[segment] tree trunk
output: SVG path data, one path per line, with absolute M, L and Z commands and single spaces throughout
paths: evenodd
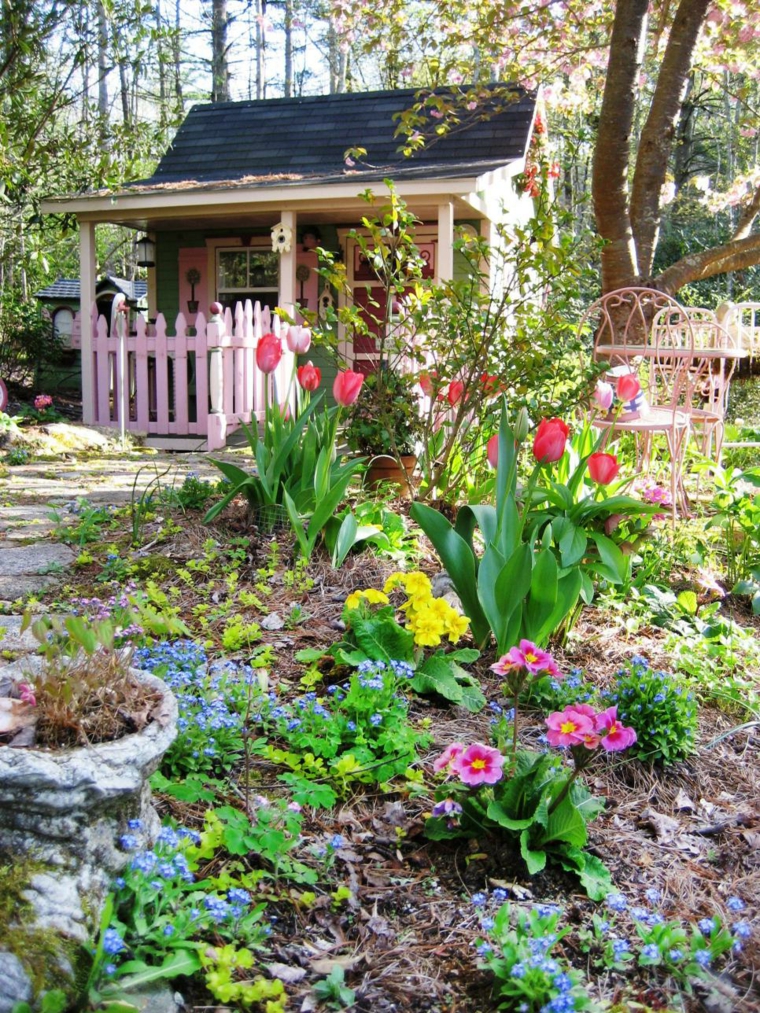
M 289 98 L 293 95 L 293 0 L 284 0 L 284 97 Z
M 211 99 L 212 103 L 230 101 L 230 74 L 228 60 L 228 49 L 227 34 L 229 22 L 229 17 L 227 11 L 227 0 L 212 0 L 212 90 Z
M 676 124 L 685 93 L 697 40 L 711 0 L 681 0 L 670 33 L 658 76 L 654 94 L 639 143 L 632 188 L 630 212 L 639 275 L 648 278 L 651 272 L 661 217 L 662 189 L 665 183 L 669 159 L 674 141 Z
M 645 38 L 648 0 L 629 0 L 618 3 L 612 32 L 606 82 L 599 122 L 594 162 L 592 189 L 597 228 L 606 244 L 602 252 L 602 291 L 606 292 L 637 283 L 639 273 L 628 203 L 628 175 L 630 160 L 631 135 L 635 106 L 642 45 Z
M 103 1 L 99 0 L 97 7 L 98 66 L 98 104 L 99 128 L 102 140 L 106 140 L 109 108 L 108 86 L 107 82 L 108 66 L 108 28 L 105 7 Z
M 183 106 L 183 99 L 182 76 L 181 35 L 180 0 L 175 0 L 175 24 L 171 42 L 176 101 L 176 108 L 178 112 L 182 110 Z

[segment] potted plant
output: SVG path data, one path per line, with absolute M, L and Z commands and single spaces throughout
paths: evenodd
M 367 474 L 367 484 L 373 487 L 384 481 L 393 482 L 411 492 L 411 480 L 417 461 L 416 450 L 422 431 L 422 421 L 419 411 L 419 399 L 415 389 L 415 381 L 384 365 L 366 378 L 361 394 L 355 404 L 345 430 L 345 437 L 351 449 L 370 458 Z
M 109 623 L 89 623 L 72 616 L 65 621 L 38 620 L 31 629 L 44 643 L 44 656 L 32 656 L 0 670 L 0 896 L 11 900 L 0 939 L 0 1011 L 10 1011 L 17 1002 L 32 1002 L 47 990 L 60 988 L 69 1000 L 77 996 L 77 981 L 92 958 L 86 945 L 97 935 L 111 880 L 129 860 L 124 838 L 134 826 L 151 838 L 160 825 L 152 806 L 148 780 L 176 735 L 177 703 L 169 688 L 158 678 L 130 667 L 130 652 L 114 648 L 115 628 Z
M 185 275 L 187 283 L 191 286 L 191 299 L 187 301 L 188 313 L 195 314 L 198 312 L 199 302 L 195 297 L 195 285 L 200 283 L 201 279 L 201 273 L 195 268 L 189 268 Z

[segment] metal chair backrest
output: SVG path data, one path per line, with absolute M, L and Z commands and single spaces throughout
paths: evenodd
M 652 322 L 657 313 L 669 309 L 683 312 L 678 302 L 667 294 L 645 287 L 629 287 L 610 292 L 595 301 L 584 314 L 578 326 L 578 333 L 582 335 L 589 327 L 593 330 L 595 350 L 601 346 L 612 346 L 626 348 L 649 344 Z

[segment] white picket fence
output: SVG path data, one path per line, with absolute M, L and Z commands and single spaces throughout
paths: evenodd
M 278 369 L 268 377 L 256 368 L 255 356 L 259 338 L 270 330 L 284 336 L 286 326 L 266 308 L 247 301 L 244 307 L 238 304 L 234 319 L 229 309 L 221 316 L 206 318 L 199 312 L 191 329 L 183 313 L 177 315 L 174 334 L 168 334 L 165 317 L 159 313 L 154 326 L 138 316 L 133 334 L 123 334 L 125 316 L 114 311 L 109 334 L 109 322 L 92 307 L 92 333 L 94 424 L 165 437 L 197 436 L 211 451 L 224 446 L 228 435 L 243 422 L 260 421 L 264 416 L 265 384 L 269 384 L 269 396 L 287 399 L 294 357 L 285 347 Z M 81 347 L 81 324 L 76 317 L 72 337 L 72 347 Z

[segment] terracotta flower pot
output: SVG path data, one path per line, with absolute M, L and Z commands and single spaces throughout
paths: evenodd
M 411 488 L 413 480 L 413 474 L 417 464 L 417 457 L 413 455 L 402 455 L 400 461 L 389 455 L 378 455 L 370 460 L 365 477 L 365 485 L 371 489 L 375 488 L 383 482 L 391 483 L 399 487 L 401 495 L 411 496 Z

